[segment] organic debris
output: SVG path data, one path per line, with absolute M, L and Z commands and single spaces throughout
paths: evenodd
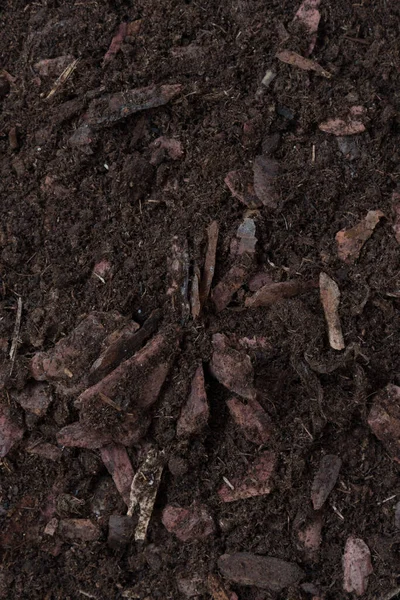
M 208 589 L 213 599 L 214 600 L 238 600 L 238 596 L 233 592 L 228 592 L 219 577 L 212 574 L 208 576 L 207 584 L 208 582 Z
M 84 117 L 85 125 L 95 128 L 100 128 L 110 126 L 127 117 L 137 112 L 161 106 L 166 104 L 180 94 L 182 86 L 178 84 L 174 85 L 168 84 L 169 85 L 153 86 L 129 90 L 122 93 L 111 94 L 107 94 L 92 100 Z
M 245 301 L 245 306 L 249 308 L 254 308 L 262 306 L 270 306 L 285 299 L 293 297 L 307 292 L 316 287 L 314 282 L 305 282 L 301 280 L 287 280 L 289 281 L 278 283 L 268 283 L 259 289 L 256 293 L 251 296 L 248 296 Z
M 238 170 L 236 171 L 230 171 L 226 176 L 224 180 L 233 197 L 237 199 L 249 208 L 252 209 L 259 208 L 262 204 L 262 203 L 255 193 L 253 185 L 251 182 L 251 174 L 243 170 Z
M 40 76 L 45 77 L 51 77 L 58 76 L 75 60 L 73 56 L 68 54 L 54 58 L 41 60 L 34 64 L 34 69 Z
M 372 210 L 367 213 L 366 217 L 353 227 L 349 229 L 343 229 L 336 234 L 336 240 L 338 248 L 338 257 L 345 262 L 352 264 L 357 260 L 363 247 L 367 240 L 371 237 L 374 230 L 380 219 L 384 217 L 383 211 L 378 210 Z
M 150 446 L 146 453 L 143 461 L 133 479 L 131 486 L 128 513 L 127 513 L 130 518 L 138 508 L 139 516 L 135 531 L 135 541 L 143 542 L 146 538 L 148 526 L 151 518 L 164 466 L 164 459 L 162 454 L 157 451 L 154 447 Z
M 131 487 L 134 474 L 130 459 L 124 446 L 116 444 L 110 444 L 100 449 L 100 454 L 103 462 L 112 477 L 117 488 L 127 506 L 129 507 Z
M 297 53 L 293 51 L 289 50 L 282 50 L 275 55 L 280 61 L 285 63 L 296 67 L 302 70 L 316 72 L 317 74 L 326 78 L 331 78 L 332 74 L 327 71 L 317 63 L 311 59 L 305 58 Z
M 345 346 L 338 309 L 340 301 L 340 291 L 338 286 L 334 280 L 329 277 L 326 273 L 322 272 L 320 274 L 320 295 L 328 328 L 329 342 L 331 347 L 336 350 L 343 350 Z
M 335 455 L 326 455 L 321 459 L 319 467 L 312 484 L 311 497 L 314 509 L 317 510 L 321 509 L 335 485 L 337 481 L 342 463 L 341 459 Z
M 24 410 L 39 417 L 43 417 L 46 413 L 52 401 L 52 396 L 51 391 L 48 385 L 40 383 L 28 386 L 16 396 L 16 400 Z
M 377 396 L 374 401 L 368 417 L 368 423 L 372 431 L 383 444 L 396 462 L 400 463 L 400 387 L 389 383 Z
M 155 165 L 159 165 L 164 159 L 167 156 L 173 160 L 177 160 L 183 157 L 184 153 L 182 143 L 178 140 L 162 136 L 153 141 L 151 147 L 153 150 L 152 155 L 150 160 L 150 164 Z
M 168 267 L 169 277 L 167 294 L 171 299 L 173 309 L 179 311 L 182 321 L 186 320 L 190 313 L 189 296 L 189 270 L 190 266 L 187 239 L 180 243 L 176 235 L 173 240 L 171 251 L 171 255 L 168 260 Z
M 228 271 L 214 288 L 212 292 L 212 298 L 215 305 L 216 312 L 220 312 L 226 308 L 231 301 L 234 294 L 245 284 L 249 274 L 249 270 L 247 266 L 243 265 L 238 265 L 234 264 Z
M 248 400 L 256 399 L 256 392 L 254 386 L 254 373 L 250 358 L 245 352 L 237 350 L 231 346 L 228 338 L 223 334 L 214 334 L 212 338 L 213 352 L 210 364 L 210 370 L 213 376 L 223 385 L 231 391 Z
M 277 207 L 278 198 L 275 189 L 275 183 L 280 171 L 280 164 L 275 160 L 262 155 L 256 157 L 253 164 L 254 182 L 254 191 L 257 197 L 261 201 L 262 205 L 273 209 Z
M 260 454 L 250 465 L 244 477 L 236 477 L 222 486 L 218 492 L 219 496 L 223 502 L 232 502 L 249 498 L 266 495 L 270 493 L 272 488 L 271 480 L 276 464 L 276 458 L 275 454 L 269 451 L 265 451 Z
M 168 506 L 163 510 L 162 519 L 162 523 L 169 532 L 174 534 L 179 540 L 185 542 L 204 538 L 214 533 L 215 529 L 213 518 L 209 513 L 206 506 L 194 503 L 191 507 L 187 508 Z
M 128 22 L 124 22 L 119 25 L 116 33 L 113 37 L 110 46 L 105 55 L 103 61 L 103 67 L 114 58 L 119 51 L 124 40 L 127 34 Z
M 246 439 L 256 444 L 264 444 L 270 439 L 273 429 L 273 425 L 270 417 L 256 400 L 252 399 L 248 400 L 246 404 L 235 397 L 228 399 L 227 403 L 231 416 L 240 429 Z
M 363 540 L 355 537 L 349 537 L 347 540 L 343 559 L 344 579 L 343 587 L 346 592 L 350 593 L 354 592 L 357 596 L 361 596 L 366 592 L 368 585 L 368 577 L 374 571 L 371 562 L 371 556 L 369 548 Z
M 197 266 L 195 266 L 193 275 L 191 289 L 190 297 L 191 317 L 195 320 L 199 317 L 201 312 L 200 289 L 200 272 Z
M 204 264 L 203 274 L 200 287 L 200 302 L 202 306 L 204 306 L 208 298 L 210 292 L 211 286 L 215 271 L 215 267 L 216 253 L 218 241 L 219 227 L 217 221 L 213 221 L 207 229 L 207 237 L 208 237 L 206 253 Z
M 271 557 L 265 556 L 260 556 L 246 552 L 239 552 L 234 554 L 226 554 L 220 557 L 218 561 L 218 566 L 223 576 L 229 580 L 240 585 L 247 585 L 278 592 L 289 586 L 296 584 L 304 578 L 304 574 L 297 564 Z
M 350 110 L 346 119 L 336 118 L 329 119 L 319 125 L 319 129 L 324 132 L 338 136 L 349 136 L 362 133 L 366 130 L 365 126 L 359 117 L 363 115 L 364 111 L 363 107 L 353 106 Z
M 320 14 L 318 7 L 320 4 L 320 0 L 303 0 L 303 1 L 296 13 L 293 22 L 301 24 L 310 38 L 310 42 L 308 50 L 308 54 L 311 54 L 315 46 L 317 38 L 317 33 L 320 20 Z
M 126 545 L 130 543 L 133 536 L 133 524 L 132 520 L 129 516 L 119 515 L 111 515 L 109 519 L 109 523 L 107 543 L 112 549 L 116 550 L 123 549 Z
M 11 363 L 10 376 L 12 373 L 16 357 L 18 347 L 21 322 L 22 312 L 22 299 L 19 295 L 17 302 L 17 308 L 14 329 L 12 337 L 12 341 L 9 355 Z
M 189 437 L 193 435 L 200 434 L 208 422 L 209 414 L 209 407 L 205 387 L 203 368 L 201 364 L 197 369 L 191 384 L 191 391 L 188 399 L 182 408 L 180 416 L 177 425 L 177 433 L 178 437 Z
M 394 215 L 394 219 L 393 230 L 395 233 L 395 237 L 396 241 L 400 244 L 400 192 L 396 191 L 394 191 L 392 195 L 392 199 Z
M 297 535 L 300 543 L 303 548 L 303 551 L 306 558 L 311 561 L 317 561 L 320 547 L 322 540 L 322 533 L 323 521 L 321 513 L 317 512 L 313 512 L 307 520 L 304 526 L 299 528 Z
M 63 519 L 59 521 L 58 528 L 58 533 L 67 540 L 73 542 L 92 542 L 98 540 L 101 534 L 100 528 L 89 519 Z
M 73 59 L 71 63 L 63 70 L 61 74 L 56 81 L 46 98 L 46 100 L 50 99 L 66 82 L 71 76 L 75 70 L 78 64 L 80 59 Z

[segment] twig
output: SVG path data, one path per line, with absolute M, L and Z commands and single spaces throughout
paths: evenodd
M 17 311 L 15 324 L 13 334 L 11 347 L 9 355 L 11 362 L 10 376 L 11 376 L 13 369 L 17 352 L 20 329 L 22 313 L 22 298 L 18 297 Z

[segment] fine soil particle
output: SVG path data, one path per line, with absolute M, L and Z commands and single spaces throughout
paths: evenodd
M 400 253 L 395 234 L 400 138 L 400 4 L 395 1 L 321 0 L 317 30 L 293 19 L 301 3 L 290 0 L 172 0 L 31 2 L 4 0 L 0 13 L 0 447 L 0 598 L 42 600 L 109 599 L 176 600 L 192 595 L 207 600 L 209 576 L 224 577 L 224 585 L 241 600 L 294 600 L 315 597 L 344 600 L 343 557 L 348 539 L 362 540 L 371 553 L 371 567 L 355 589 L 366 599 L 381 600 L 399 585 L 399 519 L 398 438 L 391 440 L 390 452 L 367 422 L 377 394 L 389 385 L 400 386 Z M 134 541 L 138 512 L 127 522 L 126 505 L 101 458 L 101 446 L 118 442 L 124 416 L 149 389 L 153 403 L 129 418 L 143 418 L 136 442 L 125 442 L 124 464 L 136 474 L 149 445 L 158 448 L 164 467 L 145 543 Z M 162 354 L 139 368 L 108 396 L 104 393 L 83 408 L 76 403 L 101 355 L 105 338 L 119 328 L 142 326 L 155 310 L 158 318 L 131 342 L 129 356 L 161 330 L 165 344 Z M 324 522 L 317 552 L 305 553 L 295 524 L 312 510 L 311 485 L 323 459 L 333 454 L 342 465 L 317 517 Z M 243 478 L 266 452 L 276 457 L 269 493 L 223 503 L 217 491 Z M 176 427 L 198 366 L 203 364 L 209 421 L 192 436 L 176 436 Z M 317 282 L 324 271 L 340 289 L 339 317 L 346 349 L 331 349 Z M 206 536 L 174 535 L 162 524 L 166 508 L 187 514 L 199 505 L 213 524 Z M 270 434 L 254 441 L 228 407 L 235 392 L 268 419 Z M 32 399 L 32 358 L 54 356 L 62 379 L 47 379 L 49 403 Z M 336 234 L 351 231 L 372 211 L 380 217 L 350 260 L 341 260 Z M 239 264 L 230 247 L 240 224 L 254 218 L 256 246 Z M 239 266 L 247 265 L 223 308 L 215 306 L 210 290 Z M 58 433 L 71 424 L 97 439 L 67 448 Z M 226 567 L 226 556 L 241 557 L 258 566 L 262 581 Z M 281 52 L 294 53 L 317 64 L 330 77 L 276 59 Z M 119 326 L 78 334 L 95 313 L 118 319 Z M 201 284 L 196 319 L 191 318 L 184 299 L 195 275 Z M 269 294 L 267 305 L 249 300 L 261 288 L 284 290 L 288 281 L 293 293 Z M 216 261 L 211 247 L 206 278 L 201 275 L 213 221 Z M 109 352 L 112 368 L 127 349 L 118 345 Z M 233 172 L 241 192 L 235 196 L 224 181 Z M 216 356 L 211 340 L 227 339 L 227 350 Z M 263 581 L 265 560 L 277 585 Z M 297 575 L 285 578 L 277 572 L 283 563 Z M 169 367 L 154 380 L 151 373 L 161 364 Z M 18 298 L 22 298 L 22 318 L 17 332 Z M 226 383 L 245 378 L 237 390 Z M 396 406 L 386 417 L 399 419 Z

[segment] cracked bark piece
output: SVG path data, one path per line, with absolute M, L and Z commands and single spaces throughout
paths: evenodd
M 212 336 L 213 353 L 210 365 L 211 372 L 216 379 L 229 390 L 248 400 L 256 399 L 256 391 L 254 387 L 254 373 L 250 358 L 245 352 L 236 350 L 231 346 L 228 337 L 219 333 Z
M 279 174 L 280 168 L 279 163 L 275 160 L 262 155 L 255 158 L 253 166 L 254 182 L 254 191 L 264 207 L 275 208 L 277 207 L 278 197 L 275 187 L 275 182 Z
M 392 384 L 388 384 L 376 397 L 371 408 L 368 418 L 368 424 L 372 431 L 383 444 L 396 462 L 400 463 L 400 387 L 396 386 Z

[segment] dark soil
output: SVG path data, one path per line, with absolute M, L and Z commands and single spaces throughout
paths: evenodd
M 15 78 L 7 95 L 0 88 L 0 235 L 2 394 L 26 434 L 0 463 L 1 599 L 118 599 L 130 588 L 132 597 L 151 600 L 183 598 L 177 586 L 178 577 L 217 573 L 217 558 L 226 552 L 247 551 L 297 562 L 328 600 L 343 598 L 342 554 L 349 534 L 362 538 L 370 548 L 374 568 L 365 598 L 380 600 L 400 583 L 400 533 L 393 517 L 400 490 L 398 467 L 370 431 L 366 420 L 373 396 L 388 383 L 400 384 L 399 247 L 393 234 L 392 194 L 399 181 L 400 7 L 396 0 L 322 0 L 318 39 L 312 57 L 334 75 L 330 80 L 278 62 L 274 54 L 284 47 L 302 53 L 308 46 L 303 32 L 290 26 L 299 3 L 292 0 L 174 0 L 31 2 L 4 0 L 0 13 L 0 66 Z M 261 208 L 256 216 L 257 262 L 276 281 L 297 278 L 316 281 L 322 269 L 338 282 L 342 296 L 340 314 L 347 349 L 341 354 L 330 349 L 318 289 L 267 308 L 244 309 L 241 291 L 225 311 L 215 313 L 211 300 L 198 321 L 185 320 L 179 353 L 153 412 L 148 438 L 164 451 L 167 460 L 145 546 L 131 543 L 118 552 L 106 545 L 109 514 L 126 514 L 124 505 L 96 451 L 65 448 L 55 463 L 25 451 L 37 439 L 56 444 L 55 433 L 77 417 L 73 399 L 55 391 L 52 406 L 43 418 L 28 416 L 11 398 L 29 383 L 29 362 L 36 351 L 49 349 L 91 311 L 116 311 L 142 324 L 154 309 L 161 308 L 165 325 L 183 324 L 168 295 L 168 260 L 175 235 L 181 245 L 187 240 L 191 264 L 203 265 L 208 224 L 215 219 L 220 227 L 214 285 L 231 268 L 230 242 L 247 209 L 231 195 L 223 180 L 229 171 L 251 168 L 266 135 L 282 135 L 274 157 L 281 165 L 277 209 Z M 276 424 L 270 448 L 279 456 L 272 494 L 223 505 L 217 494 L 223 478 L 240 474 L 259 448 L 247 441 L 229 416 L 225 401 L 230 395 L 208 372 L 213 332 L 268 339 L 267 348 L 251 352 L 260 402 Z M 90 146 L 72 147 L 69 142 L 92 98 L 154 84 L 182 84 L 182 92 L 167 105 L 141 112 L 97 131 Z M 310 504 L 311 484 L 322 455 L 337 454 L 343 461 L 339 479 L 324 508 L 322 540 L 318 558 L 306 558 L 293 527 Z M 211 413 L 207 432 L 187 443 L 175 439 L 176 422 L 197 365 L 203 360 Z M 181 543 L 161 524 L 161 512 L 167 503 L 188 507 L 195 499 L 207 505 L 217 524 L 216 533 L 203 540 Z M 53 497 L 70 495 L 81 501 L 60 514 L 93 519 L 104 531 L 100 541 L 76 544 L 43 534 Z M 338 259 L 335 232 L 356 223 L 374 208 L 386 214 L 353 267 Z M 350 138 L 356 145 L 356 158 L 340 151 L 336 138 L 317 129 L 325 119 L 345 115 L 353 104 L 366 108 L 366 133 Z M 81 59 L 72 75 L 49 100 L 45 100 L 57 77 L 38 76 L 33 67 L 38 61 L 68 54 Z M 142 19 L 141 33 L 125 40 L 119 53 L 103 68 L 102 60 L 120 22 Z M 241 600 L 312 598 L 299 587 L 279 593 L 232 585 Z M 162 135 L 181 141 L 185 155 L 176 161 L 165 155 L 150 165 L 151 143 Z M 11 378 L 9 354 L 19 295 L 24 307 L 17 356 Z M 95 263 L 107 259 L 113 271 L 102 280 L 92 274 Z M 268 89 L 259 84 L 270 66 L 278 72 Z M 134 469 L 138 466 L 138 448 L 128 449 Z M 292 34 L 284 43 L 282 25 Z M 106 497 L 100 510 L 98 504 L 101 490 Z M 15 126 L 18 144 L 9 132 Z

